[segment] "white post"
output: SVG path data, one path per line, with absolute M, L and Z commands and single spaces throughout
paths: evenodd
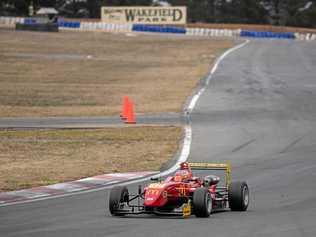
M 311 37 L 311 34 L 309 32 L 306 36 L 306 40 L 309 41 Z

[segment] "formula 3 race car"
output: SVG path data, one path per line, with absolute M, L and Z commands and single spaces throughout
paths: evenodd
M 165 180 L 153 179 L 155 182 L 150 184 L 143 189 L 139 185 L 137 194 L 131 195 L 126 186 L 117 186 L 112 189 L 110 193 L 109 204 L 110 213 L 114 216 L 123 216 L 129 214 L 145 214 L 168 215 L 179 215 L 187 217 L 193 214 L 197 217 L 209 217 L 211 213 L 229 209 L 233 211 L 246 211 L 249 204 L 249 190 L 246 182 L 231 182 L 231 167 L 229 162 L 224 164 L 202 163 L 190 163 L 184 162 L 180 164 L 180 169 L 176 172 L 174 176 L 168 176 Z M 202 178 L 193 176 L 192 170 L 206 171 L 211 173 L 220 170 L 225 172 L 225 180 L 222 186 L 219 185 L 220 177 L 212 174 L 208 174 Z

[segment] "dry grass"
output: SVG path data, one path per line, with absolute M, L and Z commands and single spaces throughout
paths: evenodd
M 185 100 L 200 79 L 206 75 L 215 57 L 225 49 L 232 46 L 233 42 L 228 40 L 197 39 L 180 37 L 141 36 L 133 37 L 96 32 L 92 33 L 67 32 L 53 33 L 17 32 L 2 29 L 0 33 L 0 116 L 69 116 L 92 115 L 113 115 L 119 113 L 121 106 L 121 100 L 124 95 L 128 95 L 136 102 L 136 113 L 176 112 L 180 111 Z M 86 58 L 90 54 L 91 58 Z
M 83 177 L 112 172 L 121 172 L 151 170 L 158 170 L 162 164 L 166 162 L 174 155 L 174 151 L 178 148 L 179 139 L 182 133 L 182 129 L 177 127 L 149 127 L 135 128 L 131 127 L 123 128 L 111 128 L 95 130 L 6 130 L 0 131 L 0 192 L 56 183 L 66 181 L 78 179 Z

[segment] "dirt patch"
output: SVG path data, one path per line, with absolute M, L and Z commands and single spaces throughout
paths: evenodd
M 87 33 L 73 32 L 47 33 L 25 32 L 18 32 L 2 29 L 0 35 L 0 116 L 4 117 L 25 116 L 50 116 L 115 115 L 120 113 L 122 96 L 128 95 L 135 101 L 137 113 L 177 112 L 181 111 L 183 103 L 201 78 L 206 75 L 214 59 L 225 49 L 233 45 L 232 40 L 212 40 L 208 38 L 166 37 L 137 35 L 137 37 L 127 37 L 123 35 L 94 32 Z
M 60 182 L 74 180 L 100 174 L 118 172 L 159 170 L 162 164 L 170 160 L 178 148 L 179 140 L 182 133 L 182 128 L 169 126 L 167 127 L 110 128 L 94 130 L 90 129 L 84 130 L 0 130 L 0 192 L 19 189 L 52 184 Z

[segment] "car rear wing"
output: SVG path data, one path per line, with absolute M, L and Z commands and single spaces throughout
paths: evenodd
M 190 166 L 192 170 L 221 170 L 225 171 L 225 181 L 227 188 L 231 183 L 231 165 L 230 161 L 225 162 L 227 163 L 199 163 L 193 162 L 195 163 L 189 163 L 189 167 Z

